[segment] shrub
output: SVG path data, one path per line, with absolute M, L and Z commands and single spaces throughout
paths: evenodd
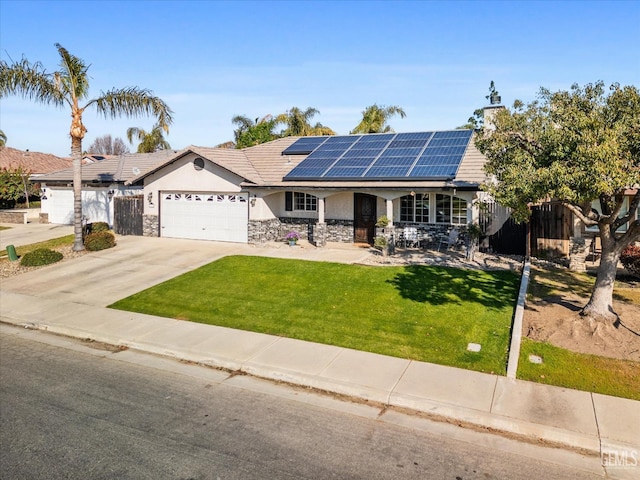
M 115 236 L 109 231 L 101 231 L 97 232 L 94 232 L 87 235 L 84 242 L 86 249 L 90 251 L 96 251 L 114 247 L 116 244 L 115 240 Z
M 374 240 L 374 246 L 377 247 L 383 248 L 387 246 L 388 242 L 387 243 L 387 238 L 383 236 L 376 236 Z
M 106 231 L 109 231 L 109 225 L 105 222 L 93 222 L 95 223 L 88 224 L 87 227 L 87 233 L 94 233 Z
M 620 257 L 620 261 L 626 270 L 632 275 L 636 277 L 640 278 L 640 245 L 633 244 L 627 246 L 622 252 Z
M 23 266 L 41 266 L 51 264 L 59 261 L 63 258 L 63 254 L 57 251 L 52 250 L 44 248 L 40 248 L 27 253 L 22 256 L 20 263 Z

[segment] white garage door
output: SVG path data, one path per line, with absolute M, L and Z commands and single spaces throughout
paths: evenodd
M 248 194 L 206 193 L 162 192 L 161 214 L 161 236 L 168 237 L 237 242 L 247 243 L 248 239 Z

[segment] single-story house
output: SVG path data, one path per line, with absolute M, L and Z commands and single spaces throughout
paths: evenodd
M 169 150 L 148 154 L 129 154 L 105 158 L 99 161 L 84 158 L 82 169 L 82 200 L 83 216 L 90 222 L 105 222 L 112 226 L 114 217 L 113 198 L 142 194 L 142 186 L 126 186 L 125 182 L 171 157 L 178 152 Z M 61 224 L 73 224 L 73 168 L 69 166 L 64 170 L 57 171 L 46 175 L 31 176 L 32 181 L 38 181 L 41 186 L 41 215 L 48 223 Z
M 415 225 L 434 230 L 447 230 L 454 226 L 464 226 L 478 219 L 479 186 L 486 178 L 482 168 L 486 158 L 474 146 L 472 129 L 447 131 L 311 137 L 288 137 L 241 150 L 190 146 L 125 182 L 129 188 L 142 188 L 144 196 L 144 235 L 251 243 L 280 240 L 292 229 L 318 246 L 328 242 L 373 242 L 376 219 L 385 214 L 394 226 Z

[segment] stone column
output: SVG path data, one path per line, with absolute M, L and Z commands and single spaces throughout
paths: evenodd
M 317 247 L 322 247 L 326 246 L 327 231 L 327 227 L 326 223 L 322 223 L 318 222 L 313 227 L 313 236 L 312 243 Z
M 584 237 L 570 237 L 569 260 L 569 269 L 573 271 L 582 272 L 586 272 L 586 258 L 590 250 L 592 239 Z

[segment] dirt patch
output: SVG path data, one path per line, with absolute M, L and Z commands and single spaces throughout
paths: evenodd
M 580 312 L 590 297 L 569 292 L 528 301 L 525 310 L 523 322 L 523 332 L 525 336 L 534 340 L 545 341 L 562 348 L 576 352 L 612 358 L 636 361 L 640 362 L 640 304 L 614 300 L 613 307 L 619 319 L 615 324 L 593 321 L 581 316 Z

